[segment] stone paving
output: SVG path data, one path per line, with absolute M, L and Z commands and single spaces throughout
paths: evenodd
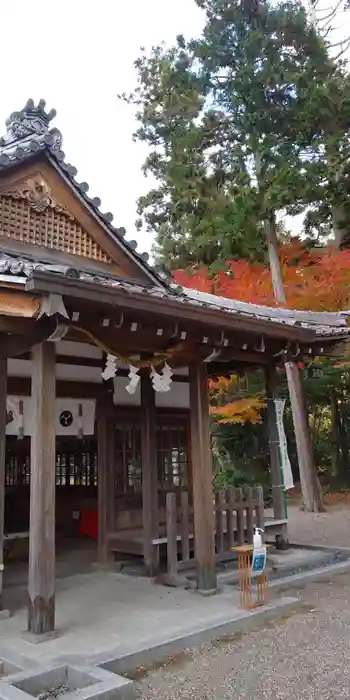
M 15 597 L 17 608 L 9 619 L 0 620 L 0 656 L 9 652 L 19 654 L 41 664 L 60 658 L 82 662 L 113 651 L 113 658 L 119 658 L 192 635 L 201 640 L 210 638 L 211 630 L 233 629 L 237 621 L 246 627 L 245 619 L 256 615 L 240 609 L 237 589 L 227 587 L 214 596 L 206 597 L 194 591 L 165 587 L 143 577 L 125 575 L 111 571 L 90 571 L 89 573 L 58 579 L 56 583 L 56 619 L 57 637 L 34 643 L 37 639 L 24 633 L 27 623 L 26 589 L 5 589 L 4 603 L 11 608 L 11 602 Z M 276 604 L 272 601 L 267 614 L 279 614 L 281 606 L 296 605 L 295 595 L 290 598 L 277 594 Z

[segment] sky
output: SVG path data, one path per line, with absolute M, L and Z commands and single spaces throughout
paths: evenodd
M 140 171 L 147 152 L 142 145 L 133 143 L 132 136 L 135 126 L 133 110 L 118 100 L 118 94 L 131 91 L 137 80 L 133 64 L 140 52 L 140 46 L 150 47 L 163 41 L 171 44 L 179 32 L 189 36 L 199 34 L 202 26 L 202 15 L 192 0 L 54 0 L 28 2 L 24 0 L 17 0 L 13 3 L 2 2 L 1 7 L 1 30 L 0 51 L 1 79 L 0 102 L 0 137 L 5 131 L 5 121 L 12 112 L 23 108 L 29 96 L 36 101 L 44 97 L 48 109 L 55 108 L 58 114 L 53 124 L 63 133 L 63 149 L 67 158 L 78 170 L 77 180 L 89 182 L 89 195 L 102 198 L 102 211 L 111 211 L 114 215 L 114 225 L 126 227 L 128 239 L 137 238 L 139 251 L 151 250 L 151 235 L 135 233 L 136 198 L 148 190 L 147 182 Z
M 0 64 L 2 68 L 0 98 L 0 136 L 5 132 L 5 119 L 13 112 L 22 109 L 30 96 L 37 102 L 41 97 L 46 100 L 48 109 L 55 108 L 58 113 L 54 123 L 63 133 L 63 148 L 67 160 L 78 169 L 78 181 L 86 181 L 90 184 L 89 195 L 102 198 L 102 211 L 111 211 L 114 215 L 114 225 L 126 227 L 128 239 L 137 238 L 139 251 L 151 251 L 152 235 L 135 232 L 136 199 L 150 188 L 141 171 L 147 152 L 144 146 L 133 142 L 132 135 L 136 125 L 133 110 L 118 100 L 118 94 L 131 91 L 137 82 L 133 63 L 139 55 L 141 46 L 148 48 L 163 41 L 171 45 L 177 34 L 182 33 L 188 37 L 200 34 L 204 18 L 193 0 L 59 0 L 38 0 L 34 3 L 23 0 L 17 0 L 12 4 L 3 1 L 1 8 Z M 350 15 L 341 30 L 350 33 Z M 297 232 L 299 218 L 291 227 Z M 327 7 L 333 0 L 320 0 Z

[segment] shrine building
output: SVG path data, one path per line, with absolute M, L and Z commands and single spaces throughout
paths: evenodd
M 271 418 L 271 471 L 274 517 L 265 517 L 261 489 L 249 490 L 247 505 L 231 489 L 223 502 L 213 492 L 212 456 L 208 408 L 208 379 L 257 368 L 265 370 L 269 407 L 273 410 L 276 388 L 275 369 L 288 359 L 297 373 L 297 363 L 304 357 L 326 355 L 349 336 L 345 318 L 336 313 L 316 313 L 258 306 L 177 287 L 139 251 L 135 241 L 126 241 L 124 229 L 114 224 L 113 214 L 101 211 L 99 198 L 89 194 L 89 184 L 79 181 L 76 168 L 69 163 L 62 149 L 62 133 L 52 124 L 56 112 L 46 110 L 45 102 L 29 100 L 24 108 L 8 117 L 5 136 L 0 141 L 0 593 L 2 589 L 3 553 L 16 538 L 28 541 L 28 631 L 36 635 L 55 629 L 55 542 L 62 538 L 89 538 L 96 543 L 96 558 L 103 566 L 123 556 L 141 560 L 149 576 L 156 576 L 163 566 L 174 575 L 193 565 L 199 591 L 215 591 L 217 562 L 229 557 L 233 544 L 251 539 L 253 524 L 262 524 L 268 537 L 282 541 L 287 539 L 287 520 L 283 503 L 283 482 Z

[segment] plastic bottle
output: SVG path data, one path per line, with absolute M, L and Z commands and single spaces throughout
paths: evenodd
M 263 533 L 263 530 L 260 528 L 256 527 L 254 530 L 253 541 L 253 547 L 254 549 L 258 549 L 262 547 L 262 540 L 261 533 Z

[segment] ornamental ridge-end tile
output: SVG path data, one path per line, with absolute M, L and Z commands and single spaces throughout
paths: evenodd
M 55 109 L 48 112 L 45 110 L 46 104 L 44 100 L 40 100 L 36 106 L 32 99 L 29 99 L 23 109 L 12 113 L 6 121 L 6 135 L 1 139 L 0 148 L 5 148 L 12 145 L 28 142 L 34 139 L 44 141 L 50 144 L 50 146 L 58 150 L 61 146 L 62 142 L 62 136 L 57 128 L 50 129 L 50 123 L 56 115 Z

